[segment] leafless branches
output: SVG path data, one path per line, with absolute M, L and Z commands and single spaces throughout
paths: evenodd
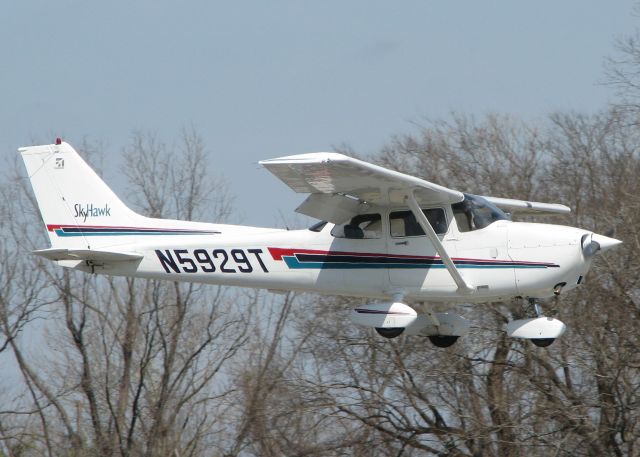
M 299 294 L 273 295 L 261 292 L 88 275 L 61 270 L 24 253 L 44 245 L 36 211 L 17 178 L 7 178 L 0 203 L 0 225 L 8 236 L 0 240 L 0 356 L 11 356 L 19 382 L 0 392 L 0 441 L 4 455 L 233 456 L 263 455 L 322 456 L 453 455 L 458 456 L 639 455 L 640 362 L 637 323 L 640 316 L 640 244 L 636 230 L 640 223 L 640 137 L 628 114 L 615 109 L 590 116 L 558 113 L 535 125 L 494 114 L 480 119 L 461 116 L 424 126 L 416 135 L 396 137 L 373 161 L 459 189 L 488 195 L 567 203 L 574 213 L 548 220 L 613 233 L 625 242 L 623 249 L 598 257 L 584 287 L 545 305 L 569 325 L 570 332 L 546 350 L 504 337 L 503 324 L 523 311 L 512 303 L 462 306 L 460 312 L 474 322 L 473 331 L 450 349 L 437 349 L 421 337 L 401 337 L 391 342 L 350 324 L 345 317 L 358 300 Z M 188 130 L 178 145 L 169 147 L 150 134 L 137 133 L 124 156 L 133 202 L 150 216 L 220 219 L 231 215 L 223 184 L 210 175 L 205 147 L 195 133 Z

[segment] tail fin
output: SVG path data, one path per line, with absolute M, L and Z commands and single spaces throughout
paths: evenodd
M 52 249 L 37 252 L 49 258 L 63 259 L 61 252 L 82 259 L 95 257 L 96 249 L 144 241 L 149 236 L 184 235 L 204 235 L 219 234 L 220 224 L 148 218 L 130 210 L 70 145 L 63 141 L 56 144 L 19 148 L 51 242 Z M 110 251 L 110 260 L 128 258 L 132 255 Z M 87 254 L 87 250 L 93 250 L 94 254 Z
M 69 144 L 63 142 L 59 144 L 25 147 L 19 149 L 25 164 L 43 220 L 46 226 L 53 247 L 70 248 L 85 248 L 89 245 L 87 236 L 100 234 L 99 229 L 135 227 L 139 226 L 148 219 L 129 209 Z

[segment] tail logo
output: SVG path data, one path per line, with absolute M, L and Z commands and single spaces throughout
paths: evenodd
M 103 206 L 95 206 L 91 203 L 89 203 L 84 205 L 80 204 L 75 204 L 74 207 L 75 213 L 74 218 L 82 218 L 84 223 L 88 218 L 95 217 L 111 217 L 111 208 L 107 203 Z

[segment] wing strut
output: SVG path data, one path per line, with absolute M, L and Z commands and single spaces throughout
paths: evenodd
M 460 292 L 465 293 L 471 293 L 474 291 L 473 287 L 464 280 L 437 235 L 417 202 L 413 191 L 407 194 L 406 199 L 409 207 L 420 225 L 430 240 L 453 279 L 457 285 Z

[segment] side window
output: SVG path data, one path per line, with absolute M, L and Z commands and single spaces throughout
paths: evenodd
M 390 220 L 390 232 L 392 237 L 424 236 L 425 234 L 412 212 L 408 210 L 391 212 L 389 216 Z M 447 225 L 445 213 L 442 208 L 434 208 L 430 209 L 423 209 L 423 212 L 436 233 L 437 234 L 444 234 L 447 230 Z
M 337 238 L 364 239 L 371 239 L 380 238 L 382 235 L 382 219 L 380 214 L 372 214 L 363 214 L 353 217 L 347 224 L 337 225 L 332 229 L 331 234 Z

